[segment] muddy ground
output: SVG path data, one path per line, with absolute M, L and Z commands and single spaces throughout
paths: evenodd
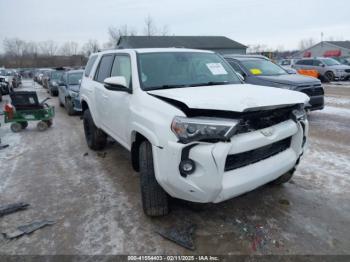
M 139 177 L 131 168 L 129 153 L 112 140 L 102 154 L 88 150 L 83 133 L 82 122 L 78 116 L 69 117 L 55 98 L 48 102 L 56 106 L 56 115 L 53 127 L 46 132 L 38 132 L 32 123 L 25 132 L 13 134 L 1 118 L 0 136 L 3 144 L 10 144 L 9 148 L 0 151 L 0 205 L 21 201 L 30 203 L 30 209 L 0 218 L 0 232 L 10 231 L 23 224 L 42 219 L 56 219 L 56 224 L 15 240 L 9 241 L 0 236 L 0 254 L 222 254 L 350 254 L 350 83 L 325 85 L 327 106 L 324 110 L 310 113 L 310 141 L 308 150 L 292 181 L 281 187 L 266 186 L 237 198 L 199 210 L 180 201 L 174 201 L 171 214 L 167 217 L 152 219 L 143 214 L 140 200 Z M 187 250 L 159 236 L 154 230 L 173 226 L 182 227 L 192 223 L 198 225 L 194 237 L 196 251 Z M 24 81 L 24 90 L 35 89 L 42 99 L 47 96 L 46 90 L 30 81 Z

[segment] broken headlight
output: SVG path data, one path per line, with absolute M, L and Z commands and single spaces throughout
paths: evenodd
M 302 121 L 307 119 L 307 115 L 305 109 L 303 108 L 297 108 L 299 109 L 295 109 L 292 111 L 293 119 L 297 121 Z
M 171 129 L 178 138 L 181 143 L 189 143 L 195 141 L 227 141 L 234 133 L 239 123 L 239 120 L 230 120 L 215 118 L 203 118 L 205 117 L 190 118 L 177 116 L 173 120 L 171 125 Z

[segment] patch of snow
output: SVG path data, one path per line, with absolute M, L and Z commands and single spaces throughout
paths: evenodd
M 350 109 L 334 107 L 332 106 L 326 106 L 324 109 L 319 112 L 320 113 L 322 113 L 327 114 L 340 116 L 350 118 Z
M 336 97 L 325 97 L 326 103 L 328 103 L 340 105 L 350 105 L 350 98 Z

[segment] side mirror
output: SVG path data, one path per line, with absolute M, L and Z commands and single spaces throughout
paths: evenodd
M 105 79 L 104 81 L 104 85 L 106 89 L 113 91 L 120 91 L 129 93 L 133 92 L 127 86 L 126 80 L 124 76 L 116 76 L 114 77 L 110 77 Z
M 244 81 L 245 79 L 243 75 L 237 72 L 236 73 L 237 75 L 241 81 Z
M 288 74 L 297 74 L 297 71 L 294 69 L 285 69 Z
M 325 67 L 325 65 L 323 64 L 321 64 L 321 67 Z

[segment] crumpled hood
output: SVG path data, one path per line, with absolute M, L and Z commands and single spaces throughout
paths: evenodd
M 301 75 L 297 74 L 286 74 L 286 75 L 266 76 L 255 76 L 258 78 L 269 82 L 281 84 L 292 85 L 296 86 L 301 85 L 313 85 L 322 83 L 318 79 L 311 77 Z
M 179 88 L 158 90 L 146 91 L 150 94 L 170 99 L 179 101 L 187 105 L 187 107 L 194 109 L 203 109 L 242 112 L 262 108 L 276 108 L 287 105 L 292 105 L 306 103 L 309 101 L 309 97 L 303 93 L 294 91 L 270 87 L 245 84 L 233 84 L 231 85 L 205 86 L 197 87 Z

